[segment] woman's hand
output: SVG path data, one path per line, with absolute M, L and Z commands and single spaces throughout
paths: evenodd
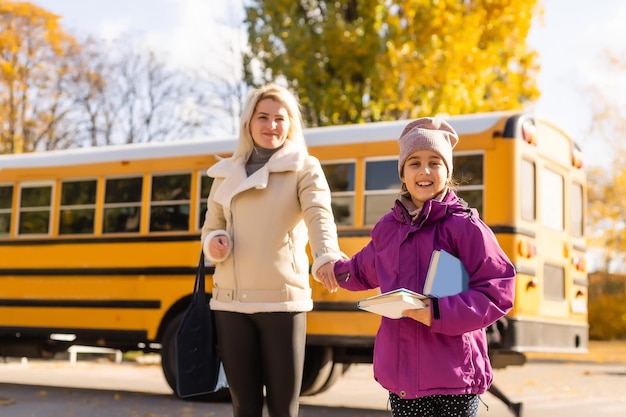
M 334 262 L 328 262 L 320 267 L 317 271 L 317 277 L 322 284 L 329 292 L 333 293 L 337 291 L 339 287 L 334 274 Z
M 209 245 L 209 252 L 210 256 L 214 259 L 223 259 L 227 255 L 229 250 L 230 250 L 229 245 L 229 240 L 227 236 L 222 235 L 218 235 L 210 240 Z
M 404 317 L 410 318 L 424 324 L 425 325 L 430 327 L 432 322 L 432 318 L 430 306 L 430 300 L 423 300 L 425 307 L 418 309 L 409 309 L 402 311 L 403 318 Z

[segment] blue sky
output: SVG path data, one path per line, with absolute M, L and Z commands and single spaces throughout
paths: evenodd
M 582 147 L 588 165 L 601 165 L 609 156 L 608 150 L 588 135 L 591 125 L 590 107 L 584 96 L 584 89 L 591 83 L 607 82 L 607 74 L 602 68 L 602 53 L 607 49 L 623 57 L 626 48 L 626 2 L 619 0 L 597 0 L 593 2 L 574 0 L 544 0 L 545 14 L 542 22 L 535 21 L 528 40 L 531 47 L 538 51 L 542 68 L 538 81 L 542 96 L 532 108 L 536 113 L 553 121 L 574 137 Z M 127 33 L 156 49 L 164 51 L 172 65 L 183 67 L 203 66 L 208 67 L 228 60 L 227 46 L 232 40 L 245 41 L 245 33 L 232 27 L 243 18 L 242 0 L 33 0 L 35 4 L 61 16 L 64 28 L 78 34 L 93 34 L 106 39 L 116 39 Z M 626 96 L 626 83 L 624 79 L 610 80 L 618 98 Z

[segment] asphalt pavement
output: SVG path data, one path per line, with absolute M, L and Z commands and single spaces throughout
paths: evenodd
M 67 360 L 28 360 L 11 359 L 3 363 L 0 357 L 0 417 L 233 417 L 230 403 L 206 403 L 181 400 L 175 397 L 164 379 L 158 360 L 113 362 L 109 358 L 79 359 L 74 365 Z M 524 403 L 523 417 L 626 417 L 626 364 L 558 361 L 531 361 L 522 367 L 511 367 L 495 371 L 495 384 L 513 400 Z M 328 391 L 314 396 L 301 398 L 301 417 L 325 416 L 342 417 L 389 417 L 386 392 L 373 380 L 371 365 L 355 365 Z M 513 415 L 504 404 L 489 393 L 482 396 L 478 417 L 512 417 Z

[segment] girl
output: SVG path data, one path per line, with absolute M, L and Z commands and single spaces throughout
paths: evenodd
M 422 293 L 432 251 L 442 249 L 461 259 L 470 276 L 469 289 L 456 295 L 429 299 L 423 309 L 405 310 L 401 319 L 382 318 L 375 342 L 374 355 L 374 377 L 389 393 L 392 416 L 449 417 L 476 417 L 480 394 L 485 393 L 492 381 L 492 369 L 488 358 L 485 328 L 505 315 L 513 306 L 515 278 L 514 267 L 500 247 L 493 233 L 484 223 L 475 209 L 471 209 L 451 190 L 452 150 L 458 141 L 458 135 L 446 121 L 436 118 L 422 118 L 407 124 L 399 139 L 400 152 L 398 166 L 402 189 L 393 209 L 382 217 L 372 230 L 370 243 L 349 260 L 337 260 L 332 273 L 319 272 L 317 277 L 328 290 L 335 291 L 338 285 L 352 291 L 368 290 L 379 287 L 381 292 L 402 288 Z

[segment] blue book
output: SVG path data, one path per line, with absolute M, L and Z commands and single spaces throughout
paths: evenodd
M 455 295 L 468 289 L 469 287 L 469 275 L 463 264 L 458 258 L 443 250 L 434 250 L 432 254 L 428 272 L 423 292 L 427 296 L 440 298 L 446 296 Z

